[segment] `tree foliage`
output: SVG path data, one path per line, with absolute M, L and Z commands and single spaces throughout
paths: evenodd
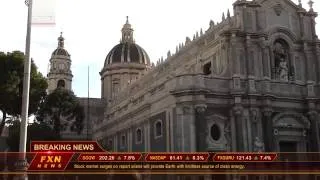
M 0 110 L 3 114 L 2 120 L 0 124 L 0 134 L 1 134 L 7 118 L 7 115 L 16 116 L 20 116 L 21 112 L 22 104 L 23 84 L 24 74 L 24 62 L 25 58 L 23 53 L 19 51 L 14 51 L 11 53 L 6 53 L 0 52 L 0 106 Z M 29 100 L 29 115 L 33 114 L 38 110 L 40 102 L 44 99 L 46 95 L 47 83 L 46 78 L 38 71 L 37 67 L 33 61 L 31 63 L 30 87 Z
M 28 125 L 27 136 L 27 151 L 29 151 L 31 141 L 48 141 L 59 140 L 58 137 L 51 127 L 45 123 L 39 122 L 41 123 L 37 122 L 30 125 Z M 16 120 L 17 121 L 13 121 L 11 125 L 9 125 L 9 135 L 7 139 L 7 143 L 9 147 L 11 152 L 18 152 L 19 150 L 20 130 L 20 121 Z
M 84 112 L 84 108 L 80 104 L 78 99 L 72 91 L 67 90 L 63 88 L 59 88 L 49 94 L 41 105 L 36 117 L 38 121 L 48 122 L 52 125 L 55 132 L 59 135 L 62 128 L 71 125 L 71 130 L 77 132 L 79 135 L 83 129 L 83 121 L 85 117 Z

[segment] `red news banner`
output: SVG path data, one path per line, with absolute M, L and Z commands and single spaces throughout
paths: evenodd
M 282 172 L 285 170 L 295 172 L 315 172 L 320 170 L 320 161 L 296 161 L 290 162 L 281 160 L 284 158 L 291 158 L 292 154 L 282 155 L 275 153 L 186 153 L 119 153 L 107 152 L 95 141 L 50 142 L 46 141 L 33 141 L 31 144 L 31 152 L 29 156 L 29 165 L 28 172 L 47 172 L 51 171 L 66 172 L 80 172 L 85 173 L 100 172 L 155 172 L 176 173 L 178 172 L 201 173 L 242 172 L 246 173 L 255 172 Z

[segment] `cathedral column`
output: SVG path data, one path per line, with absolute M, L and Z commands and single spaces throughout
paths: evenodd
M 206 133 L 205 129 L 207 128 L 207 124 L 205 116 L 205 111 L 206 113 L 207 106 L 203 104 L 200 104 L 195 106 L 196 111 L 195 115 L 196 135 L 196 151 L 206 151 L 206 149 L 208 146 L 206 142 Z
M 263 129 L 263 138 L 265 146 L 265 150 L 266 152 L 270 152 L 275 151 L 274 144 L 274 134 L 273 130 L 272 113 L 273 113 L 272 109 L 267 107 L 268 108 L 264 108 L 263 111 L 262 125 Z
M 253 47 L 254 49 L 250 35 L 247 35 L 246 38 L 247 54 L 248 70 L 248 76 L 255 76 L 254 68 L 255 66 L 254 60 L 254 56 Z
M 251 37 L 248 34 L 247 37 L 247 60 L 249 69 L 248 70 L 248 81 L 249 93 L 251 93 L 251 94 L 256 92 L 255 80 L 256 78 L 255 68 L 257 65 L 257 63 L 258 61 L 255 62 L 255 54 L 254 47 L 252 43 Z
M 316 57 L 317 59 L 316 60 L 318 64 L 318 69 L 317 67 L 318 73 L 318 80 L 317 78 L 319 85 L 320 83 L 320 39 L 319 42 L 316 48 Z
M 231 37 L 230 44 L 231 44 L 230 46 L 231 48 L 230 53 L 231 58 L 230 58 L 232 62 L 232 70 L 233 76 L 239 76 L 241 72 L 240 71 L 241 64 L 240 59 L 240 50 L 243 48 L 238 45 L 237 44 L 237 37 L 235 33 L 233 33 Z
M 307 81 L 308 97 L 314 97 L 315 95 L 314 89 L 315 75 L 315 61 L 311 47 L 308 46 L 307 43 L 304 43 L 304 51 L 306 59 L 306 71 Z
M 264 79 L 269 79 L 271 78 L 270 69 L 270 55 L 269 51 L 270 53 L 269 47 L 266 42 L 265 37 L 262 37 L 261 39 L 262 43 L 261 41 L 262 53 L 262 59 L 263 71 L 263 75 Z
M 175 147 L 176 147 L 175 151 L 186 152 L 193 152 L 197 151 L 197 143 L 196 122 L 196 111 L 201 111 L 204 109 L 205 105 L 196 105 L 195 109 L 192 105 L 186 104 L 181 104 L 176 108 L 177 112 L 175 135 L 176 139 L 175 139 L 177 143 Z
M 260 111 L 259 108 L 250 108 L 250 121 L 252 125 L 253 130 L 252 131 L 252 137 L 259 137 L 261 140 L 263 136 L 262 128 Z
M 235 128 L 234 128 L 236 144 L 236 150 L 237 152 L 241 152 L 244 151 L 244 139 L 243 119 L 243 107 L 240 105 L 235 105 L 232 110 L 232 119 L 234 122 L 234 124 Z
M 316 106 L 315 102 L 314 102 L 311 100 L 309 100 L 308 104 L 309 108 L 309 112 L 307 113 L 309 121 L 310 121 L 311 125 L 310 129 L 311 131 L 311 147 L 312 145 L 311 150 L 313 152 L 319 152 L 320 150 L 320 139 L 319 124 L 320 122 L 319 113 L 315 110 Z
M 106 89 L 106 93 L 105 95 L 107 98 L 108 104 L 111 99 L 112 101 L 112 79 L 111 75 L 107 75 L 106 78 L 107 79 L 106 84 L 107 84 L 105 88 Z

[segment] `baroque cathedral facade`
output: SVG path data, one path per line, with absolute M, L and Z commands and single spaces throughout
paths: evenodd
M 320 41 L 316 34 L 315 27 L 317 14 L 313 9 L 313 2 L 309 1 L 309 9 L 302 8 L 301 0 L 297 5 L 290 0 L 236 0 L 233 6 L 233 16 L 228 12 L 219 23 L 211 21 L 208 29 L 195 34 L 193 38 L 186 37 L 185 42 L 178 45 L 175 53 L 168 52 L 166 59 L 161 59 L 155 64 L 151 63 L 147 52 L 135 42 L 132 27 L 127 18 L 122 30 L 122 40 L 108 54 L 101 72 L 101 99 L 90 99 L 92 108 L 89 127 L 92 140 L 97 140 L 105 147 L 113 151 L 124 152 L 128 151 L 139 152 L 155 151 L 160 152 L 199 152 L 215 151 L 258 152 L 263 151 L 272 152 L 320 152 L 320 121 L 319 117 L 320 107 Z M 55 75 L 49 73 L 49 87 L 54 88 L 60 84 L 70 89 L 72 75 L 67 73 Z M 66 69 L 70 69 L 70 61 L 66 59 Z M 57 65 L 57 72 L 64 67 Z M 69 54 L 61 52 L 64 58 Z M 214 179 L 214 176 L 205 178 Z

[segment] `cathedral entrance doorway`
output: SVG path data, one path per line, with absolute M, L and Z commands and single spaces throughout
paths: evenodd
M 283 113 L 280 113 L 273 118 L 273 136 L 274 134 L 273 140 L 275 149 L 274 150 L 281 153 L 280 157 L 281 161 L 285 161 L 289 163 L 293 161 L 299 161 L 304 159 L 301 154 L 293 153 L 296 152 L 306 152 L 307 150 L 308 131 L 310 130 L 310 122 L 303 114 L 292 112 L 287 112 Z M 281 175 L 276 178 L 282 180 L 293 180 L 308 179 L 307 175 L 291 175 Z M 286 165 L 282 170 L 285 172 L 289 169 Z

